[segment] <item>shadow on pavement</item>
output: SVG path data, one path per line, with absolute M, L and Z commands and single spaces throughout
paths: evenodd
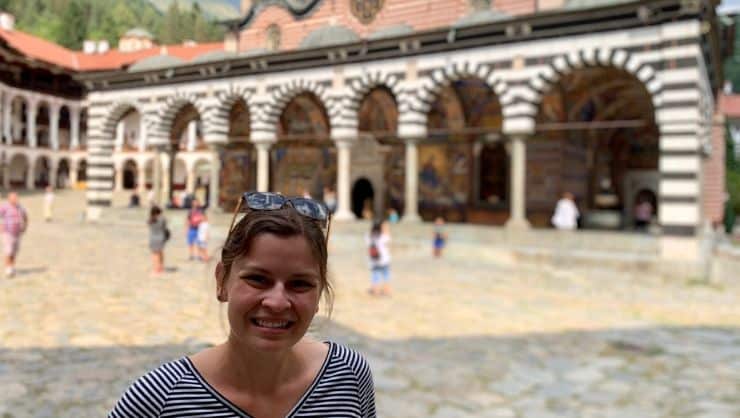
M 325 323 L 315 327 L 315 334 L 350 346 L 362 352 L 369 360 L 375 377 L 379 417 L 468 417 L 501 416 L 534 417 L 583 417 L 590 411 L 604 411 L 594 416 L 615 417 L 714 417 L 737 416 L 740 374 L 740 328 L 687 327 L 683 328 L 652 327 L 512 336 L 491 336 L 427 339 L 382 340 L 370 338 L 334 323 Z M 133 379 L 160 364 L 203 349 L 208 345 L 192 339 L 179 344 L 137 347 L 0 349 L 0 417 L 47 417 L 64 418 L 103 417 Z

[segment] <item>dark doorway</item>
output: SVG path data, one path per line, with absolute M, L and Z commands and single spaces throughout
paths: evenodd
M 136 164 L 133 160 L 129 160 L 124 164 L 123 173 L 123 188 L 127 190 L 135 189 L 137 185 L 137 169 Z
M 369 180 L 362 178 L 355 182 L 353 187 L 351 196 L 352 198 L 352 211 L 358 219 L 363 219 L 363 213 L 366 209 L 372 211 L 373 209 L 374 191 L 372 185 Z

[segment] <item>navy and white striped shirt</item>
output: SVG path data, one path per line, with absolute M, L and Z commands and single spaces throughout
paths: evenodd
M 189 417 L 252 418 L 249 414 L 232 403 L 206 382 L 186 356 L 178 360 L 164 364 L 135 381 L 127 390 L 109 415 L 109 418 Z M 375 417 L 374 384 L 368 363 L 359 353 L 333 342 L 329 342 L 329 353 L 316 378 L 298 402 L 287 416 L 291 418 L 316 417 Z

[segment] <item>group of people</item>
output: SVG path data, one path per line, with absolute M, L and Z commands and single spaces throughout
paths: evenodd
M 581 215 L 572 192 L 564 192 L 562 196 L 557 203 L 551 219 L 552 224 L 556 229 L 563 230 L 573 230 L 578 228 Z M 647 198 L 639 198 L 633 209 L 634 226 L 637 231 L 646 231 L 652 221 L 653 217 L 654 207 Z
M 185 232 L 188 249 L 188 259 L 208 262 L 210 258 L 208 252 L 208 243 L 210 232 L 210 226 L 208 220 L 208 216 L 201 206 L 198 200 L 194 199 L 188 212 L 185 224 Z M 152 256 L 152 276 L 161 276 L 164 272 L 164 248 L 171 235 L 166 219 L 163 214 L 162 209 L 153 204 L 150 209 L 150 215 L 148 220 L 149 234 L 149 246 Z
M 370 295 L 377 296 L 389 296 L 391 292 L 390 280 L 391 276 L 390 272 L 391 254 L 390 248 L 391 238 L 390 225 L 398 220 L 391 217 L 395 211 L 389 213 L 389 219 L 373 222 L 369 233 L 366 237 L 366 243 L 368 250 L 368 258 L 371 283 L 368 291 Z M 444 229 L 445 220 L 441 217 L 435 219 L 432 241 L 432 254 L 434 258 L 440 258 L 447 243 L 447 235 Z

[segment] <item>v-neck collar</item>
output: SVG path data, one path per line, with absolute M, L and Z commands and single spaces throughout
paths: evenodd
M 253 416 L 232 402 L 224 396 L 205 379 L 197 369 L 189 357 L 185 356 L 186 363 L 193 374 L 205 389 L 225 406 L 229 408 L 241 418 L 254 418 Z M 319 371 L 312 382 L 298 401 L 289 412 L 285 418 L 293 417 L 300 409 L 305 402 L 311 395 L 320 381 L 326 370 L 335 350 L 335 343 L 328 341 L 323 342 L 329 346 L 327 354 Z

